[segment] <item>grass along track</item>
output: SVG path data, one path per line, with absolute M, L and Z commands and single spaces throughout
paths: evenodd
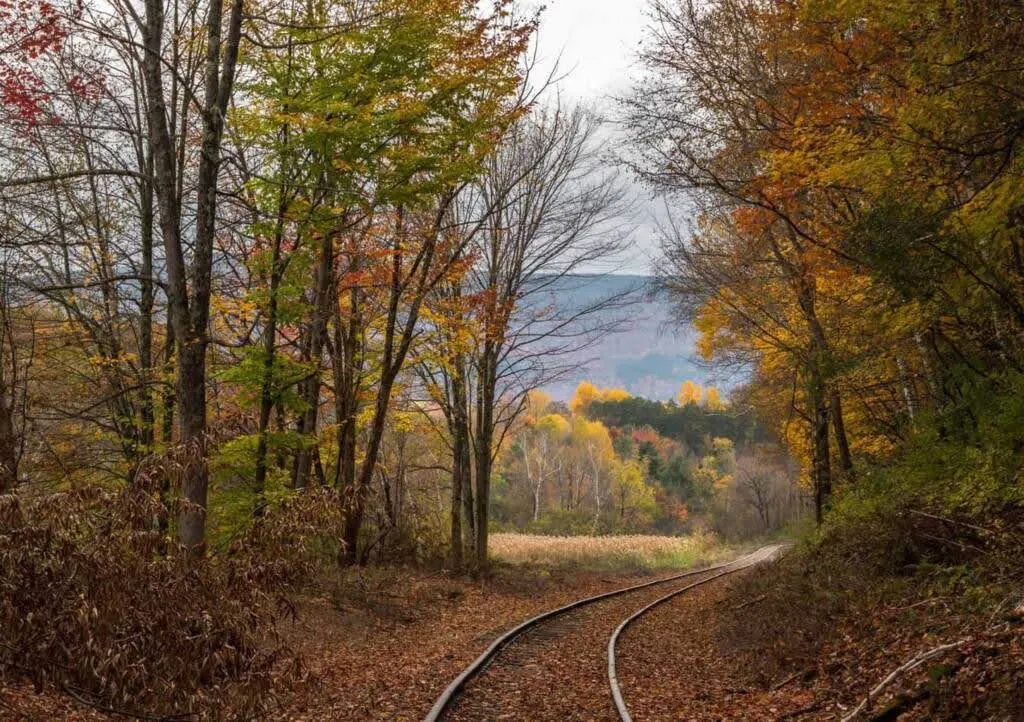
M 687 572 L 579 600 L 526 621 L 500 637 L 452 682 L 435 703 L 425 720 L 531 719 L 536 720 L 616 720 L 619 715 L 609 691 L 606 661 L 606 641 L 621 621 L 637 609 L 637 604 L 646 605 L 664 598 L 663 585 L 682 582 L 679 592 L 760 561 L 766 553 L 763 549 L 731 562 Z

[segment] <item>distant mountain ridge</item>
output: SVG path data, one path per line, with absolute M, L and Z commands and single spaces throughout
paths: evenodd
M 599 312 L 607 321 L 621 320 L 620 332 L 604 334 L 588 347 L 567 355 L 573 370 L 543 388 L 557 400 L 569 400 L 580 381 L 588 380 L 601 387 L 610 386 L 623 388 L 634 395 L 659 400 L 674 399 L 683 380 L 691 379 L 702 384 L 707 382 L 708 371 L 697 363 L 694 347 L 695 333 L 691 328 L 680 328 L 672 321 L 668 301 L 663 295 L 652 295 L 651 277 L 635 275 L 575 275 L 560 279 L 558 288 L 551 292 L 552 302 L 582 306 L 600 299 L 632 292 L 636 300 L 627 306 Z

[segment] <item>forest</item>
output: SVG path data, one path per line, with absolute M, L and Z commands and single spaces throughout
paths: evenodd
M 389 594 L 366 580 L 389 578 L 412 589 L 450 583 L 416 609 L 466 603 L 515 577 L 490 549 L 490 534 L 689 536 L 735 545 L 776 534 L 796 541 L 774 574 L 749 580 L 750 598 L 775 610 L 742 644 L 770 647 L 794 680 L 828 641 L 831 625 L 865 612 L 944 601 L 947 626 L 966 619 L 956 668 L 905 705 L 934 704 L 932 718 L 954 718 L 970 688 L 992 684 L 992 699 L 973 709 L 981 720 L 1021 707 L 1010 666 L 982 672 L 969 652 L 980 645 L 1011 665 L 1022 632 L 1004 614 L 1024 615 L 1019 554 L 1024 504 L 1024 7 L 1014 0 L 650 0 L 631 85 L 602 112 L 559 93 L 563 70 L 542 65 L 536 48 L 546 11 L 510 0 L 309 0 L 0 0 L 0 685 L 56 705 L 23 718 L 59 718 L 66 703 L 99 713 L 161 719 L 291 717 L 280 695 L 307 682 L 303 659 L 277 632 L 315 597 L 378 610 Z M 598 340 L 629 326 L 631 303 L 655 291 L 668 301 L 675 324 L 695 330 L 697 355 L 730 382 L 719 389 L 683 379 L 676 399 L 648 399 L 588 382 L 578 360 Z M 574 295 L 573 284 L 636 246 L 637 196 L 656 201 L 657 245 L 649 288 Z M 579 379 L 569 402 L 553 400 L 544 388 Z M 377 703 L 311 718 L 365 718 Z
M 798 472 L 784 450 L 772 442 L 750 416 L 727 408 L 715 386 L 704 389 L 692 381 L 683 382 L 676 401 L 660 402 L 631 396 L 620 388 L 598 388 L 584 380 L 567 405 L 552 401 L 543 391 L 529 392 L 523 419 L 498 457 L 492 500 L 492 521 L 511 529 L 552 534 L 655 533 L 681 536 L 697 530 L 714 532 L 723 537 L 749 538 L 775 531 L 799 518 L 805 510 L 806 495 L 792 482 Z

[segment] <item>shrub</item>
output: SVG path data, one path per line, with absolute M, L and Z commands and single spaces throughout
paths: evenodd
M 1015 523 L 1024 509 L 1024 489 L 1020 477 L 1024 456 L 1024 377 L 1012 375 L 975 390 L 973 395 L 930 419 L 922 419 L 906 442 L 900 457 L 886 464 L 864 468 L 853 486 L 841 493 L 817 536 L 818 545 L 870 566 L 883 573 L 903 573 L 919 565 L 958 565 L 983 554 L 990 557 L 994 548 L 1005 548 L 1018 534 Z
M 165 531 L 169 512 L 156 493 L 139 487 L 114 491 L 93 487 L 28 499 L 0 495 L 0 673 L 28 677 L 40 689 L 50 683 L 92 702 L 133 714 L 180 715 L 207 714 L 228 708 L 239 717 L 255 716 L 263 708 L 276 676 L 298 672 L 298 662 L 273 636 L 274 621 L 289 610 L 286 593 L 299 583 L 320 553 L 324 522 L 333 523 L 337 502 L 315 492 L 282 504 L 225 553 L 198 558 L 171 541 Z

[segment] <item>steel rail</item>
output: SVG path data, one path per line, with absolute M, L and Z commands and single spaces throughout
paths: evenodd
M 451 703 L 462 690 L 467 682 L 482 671 L 501 651 L 525 631 L 545 621 L 590 604 L 634 591 L 725 568 L 736 564 L 763 551 L 758 551 L 728 562 L 685 572 L 676 575 L 615 590 L 578 600 L 564 606 L 542 613 L 523 622 L 497 638 L 447 686 L 424 718 L 424 722 L 438 722 Z
M 710 571 L 721 567 L 723 571 L 673 591 L 644 606 L 622 621 L 612 634 L 608 644 L 608 678 L 614 704 L 618 712 L 621 722 L 632 722 L 632 718 L 626 705 L 616 673 L 616 648 L 618 640 L 624 630 L 634 621 L 651 610 L 669 600 L 687 591 L 710 582 L 723 576 L 743 570 L 770 559 L 788 545 L 780 544 L 762 548 L 751 554 L 724 565 L 706 570 Z

